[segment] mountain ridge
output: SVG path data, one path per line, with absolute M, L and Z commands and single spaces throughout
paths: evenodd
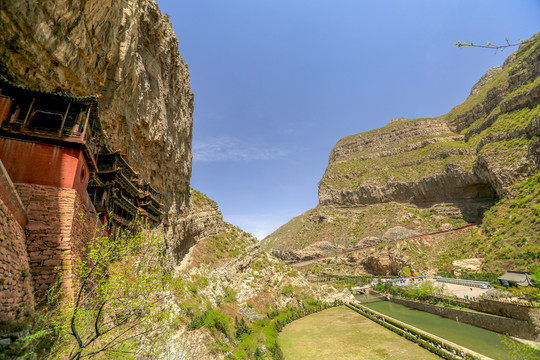
M 360 244 L 382 243 L 388 230 L 403 228 L 418 233 L 435 232 L 483 219 L 486 212 L 507 199 L 511 201 L 525 196 L 521 190 L 540 170 L 540 34 L 539 32 L 506 59 L 502 66 L 489 70 L 473 87 L 468 98 L 445 114 L 434 118 L 406 119 L 398 117 L 384 127 L 342 138 L 331 151 L 327 168 L 319 184 L 319 205 L 288 222 L 262 241 L 262 247 L 289 262 L 307 260 L 356 247 Z M 449 250 L 434 238 L 426 240 L 441 247 L 441 251 L 431 255 L 435 259 L 422 259 L 422 250 L 415 254 L 394 252 L 392 257 L 401 259 L 402 266 L 413 263 L 418 269 L 439 269 L 441 260 Z M 452 243 L 474 238 L 478 241 L 483 236 L 476 232 L 487 232 L 483 224 L 480 229 L 469 229 L 459 234 L 446 235 L 446 239 Z M 529 235 L 523 233 L 525 246 L 536 246 L 540 252 L 540 224 L 533 220 Z M 350 263 L 370 263 L 366 259 L 370 256 L 378 256 L 375 250 L 368 256 L 353 255 L 358 258 Z M 488 256 L 471 250 L 469 254 L 465 251 L 450 257 Z M 503 268 L 501 261 L 493 268 Z M 378 252 L 390 250 L 386 247 Z

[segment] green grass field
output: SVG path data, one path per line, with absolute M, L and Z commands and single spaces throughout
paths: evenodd
M 415 359 L 440 359 L 437 356 L 409 341 L 356 313 L 344 307 L 329 309 L 295 321 L 285 327 L 279 337 L 279 342 L 287 360 L 317 359 L 342 360 Z

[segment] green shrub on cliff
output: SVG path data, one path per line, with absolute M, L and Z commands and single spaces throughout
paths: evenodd
M 201 328 L 202 326 L 207 325 L 211 329 L 215 329 L 228 336 L 231 337 L 232 330 L 229 325 L 233 321 L 230 317 L 222 313 L 218 310 L 210 309 L 205 311 L 202 315 L 196 316 L 191 321 L 188 326 L 192 330 Z

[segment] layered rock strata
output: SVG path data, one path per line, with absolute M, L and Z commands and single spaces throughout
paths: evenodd
M 173 250 L 171 249 L 177 261 L 181 261 L 193 246 L 206 237 L 215 235 L 224 229 L 225 225 L 222 214 L 217 203 L 196 190 L 190 188 L 189 199 L 190 207 L 188 212 L 182 217 L 181 221 L 176 222 L 173 226 L 174 232 L 179 235 L 182 240 L 181 242 L 175 242 Z
M 396 119 L 383 128 L 347 137 L 339 141 L 331 152 L 327 169 L 319 185 L 319 200 L 321 205 L 352 206 L 394 201 L 414 203 L 431 202 L 458 202 L 471 199 L 494 199 L 510 196 L 509 187 L 538 171 L 538 145 L 517 148 L 511 162 L 502 149 L 490 149 L 490 144 L 504 145 L 517 139 L 533 142 L 539 135 L 540 116 L 538 109 L 540 102 L 540 58 L 539 35 L 524 44 L 501 68 L 489 72 L 475 86 L 466 102 L 455 108 L 447 115 L 432 119 Z

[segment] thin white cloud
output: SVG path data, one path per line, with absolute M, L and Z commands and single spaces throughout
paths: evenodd
M 203 162 L 233 161 L 250 160 L 270 160 L 282 157 L 290 152 L 285 149 L 267 147 L 261 144 L 251 143 L 233 137 L 223 136 L 221 137 L 208 139 L 200 141 L 195 140 L 193 145 L 194 161 Z
M 255 237 L 260 241 L 272 233 L 285 223 L 298 214 L 294 214 L 292 215 L 281 212 L 275 213 L 262 213 L 257 215 L 247 214 L 236 214 L 228 215 L 224 214 L 225 220 L 230 223 L 253 235 Z

